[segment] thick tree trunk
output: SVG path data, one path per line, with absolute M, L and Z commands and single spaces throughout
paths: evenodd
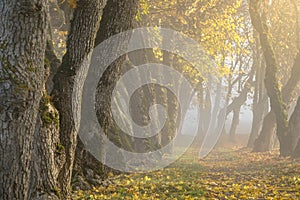
M 47 0 L 34 1 L 28 0 L 21 1 L 9 0 L 0 1 L 0 95 L 0 156 L 0 197 L 3 199 L 29 199 L 28 194 L 31 171 L 31 155 L 37 116 L 44 83 L 44 59 L 46 44 L 46 31 L 48 19 L 47 12 Z
M 39 107 L 40 112 L 37 118 L 37 122 L 35 130 L 33 147 L 31 175 L 29 193 L 29 199 L 60 199 L 60 190 L 57 180 L 59 172 L 65 160 L 64 147 L 60 144 L 59 133 L 59 115 L 57 111 L 51 103 L 50 98 L 46 93 L 45 90 Z
M 275 132 L 276 126 L 276 119 L 274 113 L 270 113 L 274 111 L 272 109 L 266 116 L 264 119 L 263 126 L 259 136 L 258 137 L 253 150 L 257 152 L 266 151 L 268 151 L 272 149 L 272 142 L 273 136 Z M 294 64 L 291 73 L 291 75 L 288 81 L 282 90 L 283 96 L 283 102 L 288 105 L 289 105 L 292 99 L 293 95 L 293 93 L 300 79 L 298 74 L 300 73 L 300 52 L 298 52 L 294 61 Z
M 108 138 L 116 145 L 124 149 L 132 151 L 132 147 L 134 146 L 133 138 L 130 137 L 119 128 L 113 118 L 111 107 L 111 99 L 112 93 L 121 75 L 122 71 L 122 66 L 126 59 L 126 54 L 120 57 L 109 66 L 103 74 L 98 85 L 96 96 L 96 108 L 97 116 L 99 120 L 100 124 Z M 99 44 L 105 40 L 116 34 L 129 30 L 133 27 L 133 22 L 135 18 L 137 11 L 137 0 L 109 0 L 103 11 L 103 15 L 98 33 L 97 32 L 96 44 Z M 106 147 L 102 147 L 102 151 L 103 159 L 110 159 L 109 163 L 115 161 L 121 164 L 126 164 L 124 160 L 122 163 L 123 155 L 117 155 L 120 157 L 112 157 L 115 155 L 107 153 Z M 106 59 L 104 54 L 103 59 Z M 119 48 L 117 47 L 111 47 L 114 48 Z M 131 117 L 129 116 L 123 116 L 126 117 Z
M 71 104 L 76 100 L 80 101 L 81 97 L 83 82 L 88 70 L 90 57 L 94 47 L 95 38 L 99 25 L 101 15 L 101 11 L 103 4 L 103 0 L 79 0 L 75 10 L 67 42 L 67 52 L 63 58 L 62 64 L 59 69 L 53 80 L 54 81 L 53 96 L 54 96 L 53 100 L 55 107 L 59 110 L 60 124 L 60 138 L 61 144 L 64 148 L 66 159 L 62 169 L 59 174 L 58 180 L 61 191 L 62 198 L 66 199 L 69 198 L 72 171 L 77 141 L 77 137 L 78 125 L 80 124 L 79 119 L 75 119 L 73 115 L 73 110 L 77 113 L 80 112 L 80 107 L 74 108 L 73 105 L 80 105 L 81 102 L 76 102 L 76 104 Z M 73 92 L 77 90 L 76 99 L 73 98 Z
M 266 75 L 266 87 L 269 95 L 271 99 L 271 106 L 276 115 L 276 122 L 273 123 L 277 126 L 277 136 L 279 140 L 281 148 L 281 155 L 285 156 L 291 153 L 292 151 L 290 143 L 291 141 L 288 131 L 287 112 L 284 103 L 289 105 L 295 89 L 300 79 L 299 75 L 300 71 L 300 51 L 296 56 L 289 80 L 282 90 L 282 96 L 278 86 L 278 82 L 276 79 L 277 64 L 273 49 L 268 37 L 268 29 L 267 25 L 262 22 L 258 13 L 258 6 L 257 8 L 258 1 L 250 1 L 250 12 L 253 24 L 260 35 L 260 40 L 262 45 L 267 66 Z M 267 130 L 266 132 L 261 132 L 261 134 L 267 134 L 261 137 L 268 138 L 265 136 L 269 135 L 269 143 L 273 137 L 268 134 L 271 130 L 268 130 L 264 126 L 263 130 Z M 298 33 L 299 26 L 296 27 Z M 297 36 L 297 41 L 299 44 L 299 39 Z M 274 126 L 268 126 L 271 128 Z M 298 22 L 298 16 L 297 19 Z
M 60 63 L 55 54 L 52 46 L 52 42 L 48 40 L 47 43 L 45 57 L 45 78 L 46 82 L 45 87 L 49 91 L 43 90 L 43 96 L 40 102 L 36 125 L 35 129 L 32 153 L 31 172 L 30 185 L 28 193 L 29 199 L 60 199 L 60 189 L 57 180 L 59 172 L 65 160 L 65 155 L 59 137 L 59 116 L 58 112 L 52 104 L 51 101 L 51 97 L 49 96 L 51 87 L 49 83 L 51 82 L 49 76 L 60 64 Z
M 263 50 L 266 63 L 266 68 L 265 85 L 268 94 L 270 98 L 271 107 L 274 112 L 276 116 L 277 131 L 277 135 L 280 143 L 280 156 L 286 156 L 290 155 L 291 151 L 292 151 L 289 144 L 289 139 L 286 137 L 288 133 L 288 118 L 286 109 L 283 101 L 281 92 L 279 88 L 279 84 L 277 79 L 276 74 L 278 70 L 278 64 L 275 55 L 274 50 L 269 38 L 269 33 L 267 25 L 263 22 L 259 14 L 258 9 L 258 5 L 259 1 L 255 0 L 251 0 L 249 5 L 250 9 L 250 15 L 252 20 L 252 24 L 259 33 L 261 45 Z

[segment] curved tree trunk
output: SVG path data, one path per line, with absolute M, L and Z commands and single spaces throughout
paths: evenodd
M 260 34 L 260 38 L 262 46 L 264 50 L 264 54 L 266 62 L 269 67 L 266 74 L 268 79 L 265 80 L 270 84 L 265 86 L 270 89 L 268 93 L 270 97 L 270 92 L 273 91 L 273 97 L 271 103 L 271 108 L 273 100 L 273 110 L 276 114 L 277 118 L 274 118 L 273 122 L 269 120 L 269 123 L 263 123 L 269 126 L 263 128 L 261 132 L 259 137 L 265 139 L 265 143 L 268 144 L 272 142 L 273 135 L 269 133 L 278 125 L 278 118 L 281 124 L 277 130 L 277 134 L 279 141 L 286 150 L 281 149 L 285 155 L 290 154 L 292 150 L 290 145 L 291 139 L 287 131 L 288 127 L 287 116 L 287 108 L 283 108 L 285 103 L 288 107 L 289 106 L 293 96 L 293 92 L 294 92 L 300 79 L 299 75 L 300 71 L 300 50 L 296 55 L 293 66 L 291 71 L 291 75 L 287 83 L 282 89 L 282 98 L 280 94 L 279 96 L 280 91 L 277 85 L 272 85 L 276 87 L 272 88 L 271 83 L 273 78 L 274 83 L 277 81 L 275 76 L 277 71 L 271 69 L 271 65 L 276 68 L 277 63 L 276 62 L 275 56 L 271 45 L 268 41 L 268 37 L 266 33 L 268 32 L 266 25 L 262 23 L 260 18 L 258 14 L 254 14 L 259 10 L 254 10 L 258 8 L 253 8 L 257 2 L 252 3 L 252 12 L 252 21 L 256 29 Z M 299 50 L 299 38 L 297 35 L 298 48 Z M 299 28 L 297 25 L 296 32 L 299 33 Z M 269 148 L 266 146 L 263 148 L 270 150 Z M 255 146 L 255 150 L 260 148 Z M 297 21 L 299 21 L 298 18 L 298 13 L 297 16 Z M 274 107 L 274 103 L 278 105 Z M 297 9 L 296 5 L 295 7 L 296 11 Z M 259 144 L 263 144 L 263 140 L 262 142 Z M 285 114 L 282 113 L 285 112 Z
M 275 114 L 276 118 L 277 130 L 277 134 L 280 144 L 280 156 L 286 156 L 290 155 L 292 151 L 291 146 L 291 139 L 288 135 L 288 118 L 286 108 L 283 101 L 282 94 L 279 88 L 279 84 L 277 79 L 276 74 L 278 70 L 278 64 L 275 55 L 274 50 L 269 38 L 269 33 L 267 25 L 262 20 L 259 14 L 258 9 L 258 5 L 259 1 L 255 0 L 251 0 L 249 5 L 250 9 L 250 15 L 252 20 L 252 24 L 258 32 L 260 36 L 260 40 L 261 44 L 263 50 L 266 63 L 266 68 L 265 85 L 268 94 L 270 98 L 271 107 Z
M 47 12 L 47 0 L 34 1 L 28 0 L 21 1 L 11 0 L 5 0 L 0 2 L 0 59 L 0 150 L 0 197 L 3 199 L 28 199 L 29 182 L 31 173 L 31 156 L 32 152 L 31 148 L 33 142 L 37 116 L 44 83 L 44 59 L 46 44 L 46 31 L 48 19 Z
M 101 9 L 103 5 L 103 0 L 79 0 L 75 9 L 70 31 L 68 36 L 67 45 L 67 53 L 63 56 L 62 64 L 59 68 L 57 74 L 53 77 L 54 86 L 52 94 L 54 96 L 53 103 L 59 112 L 60 122 L 60 140 L 66 155 L 66 160 L 61 171 L 60 171 L 58 179 L 61 192 L 62 198 L 67 199 L 70 195 L 70 188 L 73 165 L 75 154 L 75 150 L 77 142 L 77 126 L 80 122 L 73 117 L 72 102 L 74 99 L 72 97 L 74 90 L 77 90 L 77 97 L 80 101 L 84 78 L 86 75 L 88 70 L 90 57 L 94 47 L 95 38 L 99 25 L 101 14 Z M 80 108 L 74 108 L 76 112 L 80 112 Z
M 263 126 L 259 136 L 256 141 L 253 150 L 257 152 L 266 151 L 268 151 L 272 149 L 272 142 L 273 136 L 275 132 L 276 126 L 276 119 L 274 115 L 273 110 L 271 110 L 266 116 L 263 121 Z M 283 98 L 283 102 L 289 106 L 293 96 L 293 93 L 300 79 L 298 74 L 300 73 L 300 52 L 298 52 L 294 61 L 294 64 L 291 73 L 291 75 L 288 81 L 282 90 Z
M 122 72 L 122 66 L 126 59 L 126 54 L 120 57 L 109 66 L 103 74 L 98 85 L 96 96 L 96 108 L 97 116 L 99 120 L 100 124 L 108 138 L 112 141 L 118 146 L 127 150 L 131 150 L 134 145 L 131 137 L 130 137 L 119 128 L 113 118 L 111 107 L 111 96 L 116 84 L 120 77 Z M 97 34 L 96 44 L 99 44 L 110 37 L 114 35 L 130 29 L 133 27 L 133 22 L 135 18 L 137 11 L 137 0 L 110 0 L 104 8 L 99 30 Z M 109 153 L 105 146 L 101 149 L 104 159 L 115 159 L 118 163 L 126 165 L 126 161 L 123 162 L 123 155 L 107 154 Z M 106 59 L 104 54 L 103 59 Z M 119 48 L 117 47 L 110 47 L 113 48 Z M 130 117 L 129 115 L 124 117 Z M 114 162 L 114 160 L 109 161 Z

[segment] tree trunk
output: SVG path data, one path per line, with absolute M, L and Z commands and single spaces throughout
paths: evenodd
M 292 139 L 292 143 L 291 145 L 293 150 L 294 150 L 292 154 L 293 157 L 298 158 L 300 157 L 300 120 L 300 95 L 298 98 L 297 104 L 291 117 L 289 123 L 289 135 Z
M 263 78 L 264 80 L 265 72 L 265 63 L 263 59 L 262 60 L 261 52 L 259 46 L 259 39 L 255 31 L 255 36 L 256 46 L 253 61 L 254 59 L 254 61 L 253 65 L 256 66 L 256 73 L 254 93 L 253 102 L 253 116 L 251 132 L 248 141 L 247 147 L 252 148 L 254 147 L 254 143 L 257 137 L 258 137 L 262 127 L 263 121 L 265 115 L 268 110 L 268 97 L 266 93 Z
M 212 105 L 211 95 L 209 89 L 206 88 L 206 92 L 198 90 L 197 95 L 198 101 L 197 99 L 198 107 L 199 111 L 200 109 L 200 116 L 198 124 L 198 130 L 197 135 L 194 139 L 192 146 L 200 150 L 200 148 L 205 136 L 207 133 L 211 119 Z M 203 86 L 198 86 L 200 87 L 204 90 Z
M 122 72 L 122 66 L 126 59 L 126 54 L 120 57 L 109 66 L 103 74 L 98 85 L 96 96 L 96 111 L 100 124 L 108 138 L 116 145 L 126 150 L 132 150 L 134 142 L 132 137 L 130 137 L 119 128 L 113 118 L 111 107 L 111 97 L 116 84 L 120 77 Z M 133 22 L 135 18 L 137 10 L 137 0 L 110 0 L 104 8 L 103 15 L 100 26 L 97 36 L 96 40 L 96 44 L 100 44 L 100 43 L 114 35 L 130 29 L 133 27 Z M 106 150 L 106 147 L 101 147 L 102 149 L 103 159 L 110 159 L 109 162 L 114 162 L 115 159 L 118 163 L 126 165 L 125 161 L 122 161 L 123 157 L 121 154 L 115 157 L 115 154 L 109 154 L 108 150 Z M 104 54 L 103 59 L 106 59 Z M 124 117 L 130 117 L 129 115 Z
M 60 169 L 61 170 L 62 166 L 65 161 L 64 149 L 60 142 L 59 137 L 59 121 L 58 112 L 50 102 L 50 97 L 46 94 L 45 90 L 39 107 L 40 112 L 37 118 L 37 122 L 35 130 L 33 147 L 32 160 L 31 175 L 29 193 L 29 199 L 60 199 L 60 190 L 57 180 Z
M 167 115 L 166 118 L 167 120 L 164 128 L 162 129 L 165 130 L 161 132 L 161 138 L 162 138 L 161 142 L 162 146 L 166 146 L 170 143 L 173 144 L 162 153 L 169 153 L 171 154 L 174 150 L 173 138 L 175 137 L 175 133 L 178 129 L 180 127 L 177 127 L 178 123 L 177 124 L 179 117 L 179 104 L 178 104 L 176 96 L 173 95 L 167 88 L 163 88 L 164 92 L 162 92 L 161 97 L 163 100 Z M 171 53 L 167 51 L 163 51 L 163 59 L 162 63 L 166 66 L 173 67 L 172 65 L 174 64 L 173 59 L 174 61 L 174 55 Z M 162 39 L 163 46 L 167 46 L 167 45 L 172 43 L 174 38 L 163 36 Z M 171 74 L 167 77 L 159 77 L 162 79 L 169 79 L 172 85 L 175 85 L 175 81 L 173 77 L 172 79 L 172 74 Z M 179 95 L 180 94 L 175 94 L 175 95 Z M 177 67 L 179 66 L 174 66 Z
M 61 191 L 62 198 L 68 199 L 70 194 L 70 188 L 73 165 L 77 140 L 77 134 L 79 122 L 79 118 L 74 118 L 73 111 L 78 114 L 80 111 L 80 107 L 72 108 L 72 106 L 80 104 L 82 102 L 76 102 L 76 104 L 72 104 L 73 102 L 81 99 L 81 95 L 84 78 L 86 75 L 88 70 L 90 57 L 94 47 L 95 38 L 99 25 L 101 10 L 103 4 L 103 0 L 80 0 L 75 4 L 77 4 L 71 24 L 71 28 L 68 36 L 67 45 L 67 52 L 63 58 L 62 63 L 57 73 L 53 79 L 54 84 L 53 93 L 52 91 L 54 105 L 59 110 L 60 124 L 60 138 L 61 144 L 64 148 L 66 159 L 62 169 L 59 174 L 58 180 Z M 73 92 L 76 91 L 76 99 L 73 98 Z
M 270 151 L 272 148 L 272 137 L 275 132 L 276 124 L 276 117 L 274 112 L 272 111 L 270 111 L 265 117 L 263 121 L 263 125 L 262 128 L 261 133 L 255 141 L 253 151 L 256 152 L 263 152 Z
M 268 99 L 265 95 L 265 97 L 260 97 L 263 99 L 259 100 L 259 101 L 255 107 L 254 105 L 253 112 L 253 119 L 251 131 L 248 142 L 247 147 L 254 148 L 254 144 L 255 140 L 259 137 L 260 134 L 259 134 L 262 128 L 263 120 L 264 122 L 264 117 L 266 114 L 268 107 Z
M 258 137 L 253 149 L 255 152 L 268 151 L 272 149 L 272 142 L 273 136 L 275 132 L 276 126 L 276 120 L 275 116 L 272 117 L 268 115 L 275 115 L 271 113 L 267 113 L 269 114 L 264 118 L 263 126 L 259 136 Z M 300 79 L 298 75 L 300 72 L 300 52 L 298 52 L 294 61 L 294 64 L 291 73 L 291 75 L 288 81 L 282 90 L 283 98 L 283 102 L 289 106 L 293 96 L 293 93 Z M 272 110 L 269 112 L 273 112 Z
M 239 107 L 233 110 L 233 117 L 230 129 L 229 136 L 230 134 L 230 139 L 233 141 L 235 141 L 236 137 L 235 137 L 236 135 L 236 131 L 239 124 L 239 120 L 241 107 Z
M 30 175 L 32 147 L 37 116 L 44 83 L 44 59 L 46 44 L 46 31 L 48 19 L 47 12 L 47 0 L 35 1 L 23 0 L 25 1 L 5 0 L 0 2 L 1 17 L 0 20 L 0 119 L 0 156 L 0 195 L 2 199 L 28 199 L 28 195 Z
M 260 38 L 261 45 L 263 50 L 266 63 L 266 67 L 265 86 L 267 90 L 268 95 L 270 98 L 271 107 L 275 114 L 276 118 L 277 130 L 277 134 L 280 144 L 280 156 L 286 156 L 290 154 L 292 150 L 290 148 L 287 137 L 288 129 L 288 118 L 286 109 L 283 101 L 281 92 L 279 88 L 279 84 L 277 79 L 276 74 L 278 70 L 278 64 L 275 55 L 274 50 L 269 38 L 269 33 L 268 28 L 265 22 L 263 22 L 259 14 L 258 9 L 258 2 L 260 1 L 255 0 L 251 0 L 249 5 L 250 9 L 250 14 L 254 28 L 258 31 Z
M 48 96 L 52 87 L 50 83 L 51 78 L 49 76 L 60 65 L 60 61 L 56 58 L 52 44 L 52 41 L 48 40 L 47 43 L 45 57 L 45 81 L 46 79 L 45 88 L 43 92 L 43 96 L 40 102 L 39 108 L 39 112 L 35 129 L 32 153 L 31 172 L 30 185 L 28 193 L 29 199 L 56 199 L 60 198 L 60 189 L 57 180 L 59 172 L 65 160 L 65 155 L 59 137 L 59 116 L 58 112 L 52 104 L 50 95 Z
M 145 115 L 141 117 L 143 120 L 142 124 L 145 125 L 150 122 L 149 121 L 149 106 L 157 104 L 159 104 L 158 100 L 160 95 L 159 91 L 160 87 L 154 84 L 147 84 L 142 87 L 140 98 L 144 98 L 148 104 L 149 105 L 145 105 L 145 101 L 143 104 L 142 103 L 144 111 L 141 112 Z M 127 53 L 131 63 L 135 66 L 137 66 L 148 63 L 158 63 L 161 61 L 157 58 L 156 58 L 153 52 L 153 49 L 144 49 L 136 51 Z M 149 137 L 149 141 L 148 147 L 152 150 L 156 150 L 161 148 L 161 136 L 162 135 L 158 134 L 154 137 Z M 150 42 L 151 38 L 145 38 L 141 35 L 140 41 L 144 41 L 143 45 L 145 45 Z M 158 120 L 152 120 L 151 123 L 155 123 L 155 125 L 154 125 L 157 130 L 160 125 L 161 121 L 160 123 Z M 149 77 L 149 82 L 152 77 L 142 73 L 138 76 L 143 77 Z M 154 116 L 158 116 L 158 112 L 157 109 L 153 112 Z M 136 111 L 141 113 L 137 107 L 136 105 L 132 105 L 138 110 Z M 135 117 L 139 116 L 141 115 L 135 115 L 137 116 Z

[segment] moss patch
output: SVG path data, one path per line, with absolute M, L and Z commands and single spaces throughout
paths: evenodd
M 61 192 L 59 188 L 57 187 L 55 187 L 51 189 L 51 193 L 52 191 L 57 197 L 61 198 Z
M 56 153 L 60 154 L 60 155 L 64 152 L 65 148 L 61 143 L 58 143 L 56 147 Z
M 58 113 L 54 110 L 50 108 L 51 104 L 50 97 L 48 95 L 44 94 L 41 100 L 40 109 L 41 113 L 41 117 L 43 121 L 46 125 L 50 125 L 53 124 L 58 125 L 59 121 L 59 117 Z

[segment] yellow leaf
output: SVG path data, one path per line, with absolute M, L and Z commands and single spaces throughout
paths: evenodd
M 76 9 L 76 0 L 68 0 L 68 3 L 69 7 L 74 9 L 75 7 Z

